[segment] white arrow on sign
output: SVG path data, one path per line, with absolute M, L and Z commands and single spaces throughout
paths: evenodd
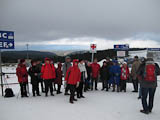
M 11 43 L 9 43 L 8 46 L 12 47 L 14 45 Z

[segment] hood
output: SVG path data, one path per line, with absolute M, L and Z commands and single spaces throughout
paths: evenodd
M 80 61 L 78 59 L 74 59 L 73 62 L 73 67 L 77 66 L 75 65 L 76 61 L 78 63 Z M 76 65 L 78 66 L 78 64 Z

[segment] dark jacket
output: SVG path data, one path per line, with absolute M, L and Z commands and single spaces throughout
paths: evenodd
M 38 81 L 38 70 L 37 71 L 36 66 L 33 66 L 29 68 L 28 73 L 31 78 L 31 84 L 33 85 L 37 85 Z M 35 75 L 36 73 L 37 75 Z
M 148 61 L 145 63 L 141 64 L 137 72 L 137 75 L 142 79 L 139 79 L 141 87 L 144 88 L 156 88 L 157 86 L 157 75 L 160 75 L 160 70 L 158 65 L 155 65 L 155 70 L 156 80 L 152 82 L 147 82 L 149 81 L 144 80 L 144 73 L 146 64 L 150 63 L 154 64 L 153 61 Z
M 38 78 L 40 82 L 42 80 L 42 76 L 41 72 L 42 64 L 40 63 L 36 65 L 36 67 L 38 74 Z
M 58 67 L 56 70 L 56 77 L 55 84 L 62 85 L 62 72 L 61 67 L 62 69 L 62 64 L 60 63 L 59 62 Z
M 62 67 L 62 71 L 65 78 L 68 68 L 69 70 L 70 66 L 71 68 L 72 66 L 71 62 L 65 62 Z
M 86 65 L 87 74 L 88 78 L 86 79 L 90 79 L 91 78 L 91 74 L 92 70 L 90 66 Z
M 109 67 L 107 66 L 102 66 L 100 70 L 100 76 L 101 80 L 109 80 Z

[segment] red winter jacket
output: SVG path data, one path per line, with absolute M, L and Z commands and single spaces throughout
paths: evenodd
M 28 75 L 26 67 L 24 64 L 18 64 L 18 67 L 16 69 L 16 74 L 18 78 L 18 82 L 21 83 L 28 82 Z
M 77 62 L 77 60 L 73 60 L 73 67 L 70 67 L 67 71 L 65 79 L 66 82 L 67 80 L 67 84 L 76 85 L 78 81 L 79 83 L 81 78 L 81 73 L 79 67 L 78 69 L 78 65 L 79 64 L 75 65 L 75 62 Z
M 99 74 L 100 69 L 100 65 L 96 63 L 92 63 L 91 65 L 92 71 L 92 76 L 93 78 L 97 78 Z
M 55 79 L 56 78 L 56 74 L 54 65 L 53 64 L 49 64 L 45 63 L 46 64 L 42 65 L 41 71 L 42 75 L 42 78 L 45 80 L 51 79 Z
M 121 70 L 121 77 L 120 75 L 121 80 L 127 80 L 129 77 L 129 68 L 128 67 L 124 68 L 122 65 Z

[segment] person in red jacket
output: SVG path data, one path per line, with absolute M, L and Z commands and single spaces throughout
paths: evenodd
M 53 91 L 53 87 L 52 83 L 53 79 L 57 78 L 56 77 L 55 68 L 53 65 L 53 64 L 50 63 L 50 59 L 49 58 L 45 58 L 45 63 L 46 64 L 42 65 L 41 74 L 42 72 L 42 77 L 44 81 L 45 85 L 45 95 L 47 98 L 49 89 L 50 88 L 51 97 L 52 96 L 54 96 Z
M 74 102 L 72 101 L 76 101 L 78 100 L 74 98 L 75 94 L 76 87 L 80 86 L 79 85 L 79 84 L 81 77 L 81 73 L 79 68 L 78 67 L 78 62 L 80 62 L 76 59 L 74 60 L 73 61 L 73 67 L 70 67 L 67 71 L 66 75 L 65 80 L 66 81 L 68 86 L 70 90 L 70 94 L 71 92 L 70 97 L 70 98 L 69 102 L 73 104 Z
M 95 90 L 99 90 L 97 88 L 97 83 L 99 75 L 100 70 L 100 66 L 97 62 L 97 58 L 95 58 L 93 63 L 91 65 L 92 73 L 91 74 L 92 76 L 91 87 L 92 85 L 91 90 L 93 90 L 93 83 L 95 80 Z
M 121 77 L 120 75 L 121 80 L 121 84 L 120 91 L 124 90 L 125 93 L 126 91 L 126 83 L 129 78 L 129 69 L 126 62 L 124 62 L 121 68 Z
M 21 59 L 19 64 L 18 65 L 16 69 L 16 74 L 18 78 L 18 81 L 20 85 L 21 95 L 21 97 L 28 97 L 27 94 L 27 89 L 28 79 L 28 75 L 26 67 L 25 63 L 26 65 L 25 59 Z
M 59 85 L 58 86 L 57 94 L 61 94 L 63 92 L 60 91 L 62 83 L 62 64 L 60 63 L 58 63 L 58 68 L 56 70 L 56 77 L 55 84 Z

